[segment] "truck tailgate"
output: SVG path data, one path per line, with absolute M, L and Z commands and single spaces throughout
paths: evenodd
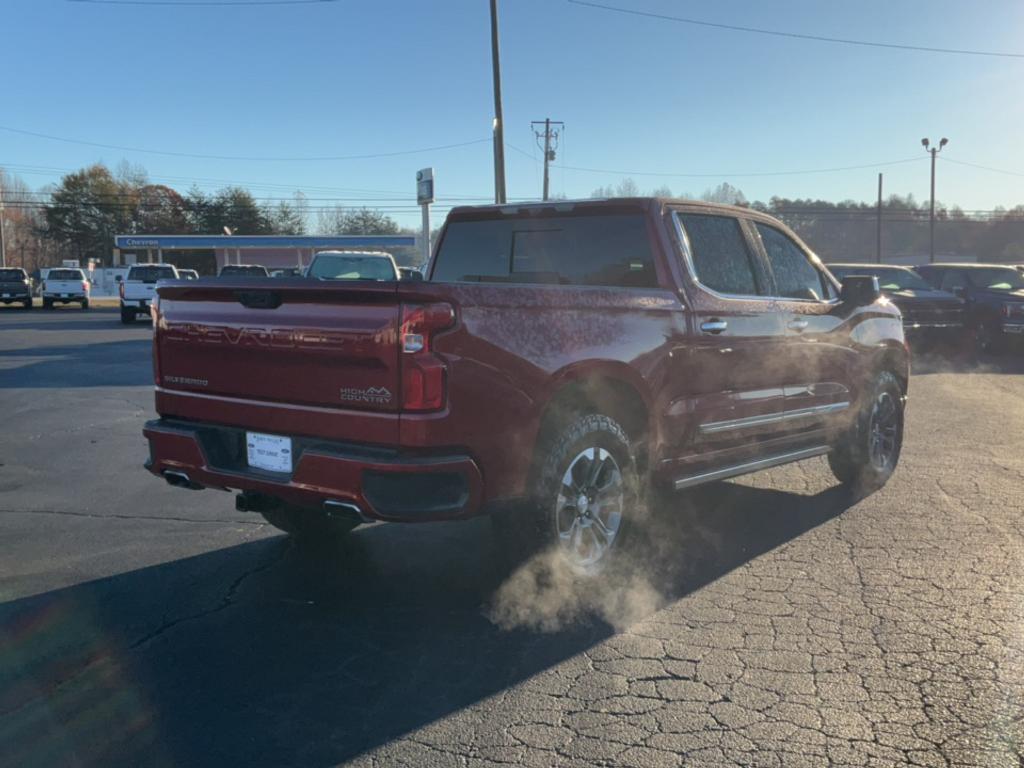
M 295 434 L 329 435 L 338 440 L 390 440 L 397 436 L 399 378 L 398 325 L 401 310 L 394 283 L 327 283 L 302 280 L 220 279 L 159 286 L 159 313 L 154 344 L 158 408 L 164 414 L 269 429 Z

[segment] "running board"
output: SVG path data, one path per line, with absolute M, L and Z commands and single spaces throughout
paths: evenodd
M 685 476 L 674 481 L 674 489 L 679 490 L 714 481 L 726 479 L 789 463 L 822 455 L 830 451 L 830 446 L 820 446 L 770 457 L 690 476 Z

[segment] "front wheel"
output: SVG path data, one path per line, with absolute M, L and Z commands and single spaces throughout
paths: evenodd
M 590 577 L 604 571 L 613 563 L 642 512 L 641 483 L 628 436 L 620 425 L 610 417 L 599 414 L 581 415 L 543 440 L 537 460 L 537 467 L 526 507 L 508 511 L 498 520 L 501 537 L 525 536 L 533 540 L 524 542 L 529 550 L 548 549 L 577 576 Z
M 884 371 L 879 373 L 868 389 L 861 408 L 843 441 L 828 456 L 830 468 L 837 479 L 844 484 L 862 492 L 869 492 L 883 487 L 896 469 L 902 447 L 904 424 L 904 394 L 899 382 L 891 372 Z

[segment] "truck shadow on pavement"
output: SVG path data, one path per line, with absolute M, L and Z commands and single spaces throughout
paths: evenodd
M 69 387 L 134 386 L 152 386 L 153 376 L 149 358 L 153 340 L 148 336 L 139 339 L 73 344 L 63 344 L 59 346 L 42 346 L 0 350 L 0 388 L 44 388 L 65 389 Z M 0 326 L 0 330 L 7 330 L 10 326 Z
M 611 636 L 616 631 L 601 619 L 582 617 L 552 633 L 500 628 L 487 618 L 488 605 L 513 568 L 500 557 L 487 518 L 466 523 L 419 526 L 377 525 L 357 530 L 343 548 L 310 556 L 280 535 L 0 604 L 0 761 L 0 765 L 37 766 L 52 765 L 333 766 L 478 703 L 569 659 Z M 680 599 L 748 561 L 841 514 L 854 502 L 836 487 L 811 496 L 722 483 L 680 497 L 657 514 L 669 520 L 659 534 L 665 544 L 645 567 L 669 602 Z M 700 509 L 696 535 L 693 509 Z

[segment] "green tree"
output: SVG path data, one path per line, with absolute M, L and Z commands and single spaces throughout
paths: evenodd
M 399 226 L 395 221 L 385 214 L 375 209 L 363 208 L 345 212 L 340 222 L 341 234 L 366 235 L 394 235 L 399 233 Z
M 124 196 L 124 191 L 105 166 L 98 164 L 63 177 L 60 183 L 51 193 L 51 200 L 44 208 L 47 237 L 56 242 L 70 256 L 81 259 L 94 258 L 105 264 L 110 262 L 114 235 L 120 232 L 131 231 L 133 202 Z

